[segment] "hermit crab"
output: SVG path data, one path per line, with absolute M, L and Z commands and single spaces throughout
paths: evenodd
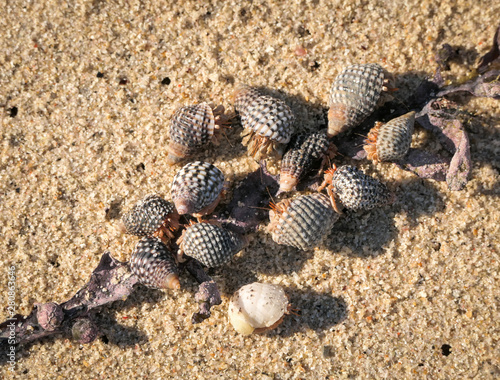
M 401 159 L 407 154 L 411 144 L 415 120 L 415 112 L 413 111 L 384 123 L 379 122 L 371 129 L 365 142 L 367 144 L 363 147 L 367 154 L 367 158 L 374 161 L 376 163 L 382 161 L 396 161 Z
M 267 95 L 263 95 L 255 88 L 245 85 L 239 84 L 233 95 L 234 109 L 240 113 L 242 125 L 245 130 L 245 137 L 243 141 L 243 145 L 248 145 L 248 150 L 253 157 L 258 158 L 270 152 L 274 152 L 281 156 L 281 150 L 283 146 L 289 142 L 293 132 L 293 123 L 295 118 L 291 110 L 286 103 L 279 99 Z
M 292 199 L 286 199 L 275 205 L 271 204 L 270 219 L 270 223 L 267 229 L 271 234 L 273 239 L 276 243 L 295 247 L 302 250 L 307 250 L 313 248 L 323 240 L 339 217 L 332 207 L 329 198 L 325 195 L 321 193 L 315 193 L 308 195 L 302 195 Z
M 222 126 L 226 127 L 230 125 L 230 116 L 224 114 L 224 106 L 219 106 L 214 108 L 206 102 L 195 105 L 191 105 L 180 107 L 173 115 L 170 122 L 168 133 L 170 139 L 167 148 L 167 164 L 172 165 L 178 163 L 190 157 L 211 140 L 214 136 L 214 132 Z
M 363 210 L 367 210 L 390 203 L 393 199 L 393 195 L 384 184 L 380 182 L 376 179 L 365 174 L 360 170 L 355 167 L 347 165 L 341 166 L 337 168 L 334 163 L 331 169 L 326 170 L 323 183 L 318 189 L 319 192 L 326 187 L 333 207 L 338 212 L 342 212 L 334 199 L 338 198 L 343 206 L 354 211 Z
M 216 224 L 205 222 L 201 222 L 189 226 L 183 233 L 181 237 L 178 241 L 179 247 L 178 257 L 182 262 L 182 253 L 197 260 L 207 267 L 217 267 L 230 261 L 233 256 L 244 248 L 246 241 L 243 237 Z
M 276 285 L 255 282 L 241 287 L 233 296 L 229 304 L 228 311 L 229 320 L 236 331 L 244 335 L 248 335 L 254 332 L 260 333 L 277 327 L 282 321 L 285 315 L 290 313 L 291 308 L 287 297 L 284 291 L 280 286 Z
M 132 235 L 141 236 L 157 236 L 167 245 L 169 240 L 174 236 L 173 233 L 179 226 L 179 216 L 172 203 L 165 200 L 157 194 L 150 194 L 141 200 L 122 216 L 122 222 L 125 232 Z
M 279 193 L 291 191 L 308 172 L 314 169 L 321 169 L 328 158 L 332 158 L 335 154 L 336 148 L 328 139 L 325 131 L 319 131 L 306 134 L 300 134 L 295 136 L 290 143 L 290 146 L 284 155 L 281 163 L 280 178 L 280 183 Z
M 130 267 L 132 271 L 139 279 L 141 283 L 151 288 L 166 289 L 180 289 L 180 284 L 178 274 L 179 272 L 173 256 L 168 250 L 166 246 L 158 239 L 154 237 L 146 237 L 138 242 L 130 260 Z
M 331 93 L 329 100 L 328 127 L 328 136 L 332 137 L 360 124 L 364 119 L 372 113 L 377 106 L 382 104 L 389 99 L 388 92 L 393 90 L 392 85 L 393 77 L 383 69 L 380 65 L 372 63 L 373 64 L 356 64 L 346 67 L 336 78 L 332 86 Z M 385 96 L 381 96 L 384 92 Z
M 171 188 L 171 196 L 177 210 L 180 215 L 189 214 L 199 218 L 212 212 L 220 201 L 225 184 L 223 173 L 214 165 L 206 162 L 196 161 L 184 166 L 174 177 Z

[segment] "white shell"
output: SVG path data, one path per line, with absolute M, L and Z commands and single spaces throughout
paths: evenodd
M 279 322 L 287 311 L 289 302 L 287 297 L 283 289 L 277 285 L 259 283 L 255 282 L 244 286 L 237 291 L 233 296 L 230 302 L 228 311 L 229 319 L 235 330 L 244 335 L 249 335 L 256 329 L 265 329 L 274 325 Z

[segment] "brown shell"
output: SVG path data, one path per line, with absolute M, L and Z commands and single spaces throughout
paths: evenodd
M 291 200 L 287 199 L 277 204 L 270 213 L 270 218 L 271 222 L 267 229 L 276 243 L 295 247 L 302 250 L 307 250 L 312 248 L 319 244 L 327 235 L 339 217 L 337 213 L 333 210 L 329 197 L 321 193 L 315 193 L 310 195 L 302 195 Z
M 329 114 L 328 137 L 334 136 L 360 124 L 365 118 L 373 112 L 378 102 L 384 86 L 385 73 L 382 67 L 377 64 L 356 64 L 347 67 L 338 75 L 333 84 L 329 101 Z
M 364 149 L 367 153 L 367 157 L 375 162 L 384 161 L 396 161 L 402 159 L 407 153 L 410 147 L 414 128 L 415 116 L 415 112 L 413 111 L 394 119 L 385 124 L 379 123 L 373 128 L 369 132 Z
M 168 153 L 167 162 L 173 164 L 180 162 L 196 153 L 199 149 L 210 141 L 213 136 L 216 125 L 216 118 L 211 106 L 207 103 L 200 103 L 202 104 L 184 106 L 178 109 L 172 117 L 168 131 L 170 140 L 167 149 Z

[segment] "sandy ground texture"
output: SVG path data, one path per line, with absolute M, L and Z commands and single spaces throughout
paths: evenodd
M 444 77 L 451 82 L 461 80 L 489 49 L 500 12 L 500 3 L 491 1 L 275 1 L 151 1 L 5 1 L 0 1 L 0 280 L 0 305 L 7 305 L 7 268 L 15 266 L 17 311 L 29 315 L 35 302 L 65 301 L 86 283 L 106 248 L 119 260 L 128 260 L 137 238 L 118 234 L 116 226 L 122 214 L 146 194 L 156 192 L 169 199 L 170 182 L 179 168 L 165 165 L 168 120 L 177 107 L 206 100 L 233 110 L 229 97 L 238 81 L 267 88 L 288 103 L 296 114 L 298 130 L 310 131 L 325 126 L 329 90 L 334 78 L 347 64 L 377 62 L 396 75 L 397 98 L 403 103 L 425 77 L 433 76 L 436 50 L 445 42 L 460 51 Z M 194 297 L 198 284 L 186 273 L 181 275 L 182 290 L 164 292 L 139 286 L 128 299 L 103 308 L 97 317 L 103 335 L 91 345 L 80 346 L 64 335 L 49 338 L 19 349 L 14 374 L 2 358 L 1 378 L 104 379 L 128 378 L 167 379 L 300 379 L 373 378 L 486 379 L 500 377 L 500 299 L 499 229 L 500 105 L 495 99 L 463 97 L 453 98 L 476 118 L 469 128 L 473 164 L 472 177 L 465 190 L 451 193 L 445 183 L 421 179 L 390 164 L 375 164 L 338 157 L 336 163 L 352 163 L 386 183 L 398 195 L 395 204 L 371 211 L 347 214 L 338 221 L 321 247 L 305 252 L 277 245 L 263 229 L 249 237 L 250 245 L 225 266 L 209 272 L 220 286 L 224 301 L 203 324 L 192 325 L 190 319 L 197 306 Z M 282 285 L 301 315 L 289 315 L 280 327 L 266 334 L 241 337 L 227 324 L 227 300 L 237 288 L 254 280 Z M 257 165 L 241 144 L 241 127 L 235 127 L 220 146 L 209 146 L 195 157 L 218 165 L 232 185 L 220 208 L 229 203 L 234 187 Z M 412 143 L 439 153 L 443 149 L 429 132 L 417 127 Z M 7 319 L 7 307 L 1 307 L 0 319 Z

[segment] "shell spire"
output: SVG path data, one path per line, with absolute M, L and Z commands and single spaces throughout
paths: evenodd
M 377 105 L 380 105 L 381 96 L 382 92 L 387 90 L 391 77 L 379 64 L 356 64 L 346 67 L 336 78 L 332 86 L 331 93 L 329 100 L 328 127 L 328 136 L 332 137 L 360 124 L 363 120 L 373 112 Z M 381 101 L 385 100 L 384 96 Z
M 248 150 L 253 157 L 258 158 L 268 153 L 273 152 L 280 154 L 281 146 L 289 142 L 293 131 L 293 125 L 295 118 L 291 110 L 285 102 L 277 98 L 265 95 L 263 95 L 255 88 L 240 84 L 237 87 L 233 95 L 234 108 L 240 113 L 242 126 L 245 130 L 245 137 L 243 141 L 243 145 L 248 145 Z
M 376 163 L 382 161 L 396 161 L 401 159 L 408 153 L 411 143 L 415 120 L 415 112 L 413 111 L 391 120 L 385 124 L 381 123 L 377 123 L 375 127 L 370 130 L 364 149 L 367 153 L 367 158 L 374 161 Z

